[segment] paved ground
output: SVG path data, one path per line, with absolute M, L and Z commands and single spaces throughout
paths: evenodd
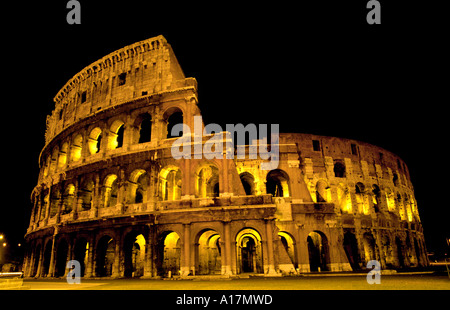
M 410 274 L 404 275 L 398 274 L 396 275 L 382 275 L 380 284 L 368 285 L 365 275 L 345 275 L 323 276 L 319 275 L 298 277 L 270 278 L 225 279 L 201 280 L 151 280 L 129 279 L 102 279 L 98 280 L 86 279 L 82 279 L 80 284 L 74 284 L 70 285 L 63 279 L 25 279 L 23 283 L 23 289 L 36 290 L 350 290 L 450 290 L 450 280 L 447 275 L 425 274 Z

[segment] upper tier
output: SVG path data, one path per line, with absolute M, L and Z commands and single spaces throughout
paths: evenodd
M 120 104 L 135 98 L 186 86 L 185 76 L 176 58 L 170 45 L 162 35 L 132 44 L 111 53 L 81 70 L 64 85 L 54 98 L 55 108 L 47 117 L 45 139 L 47 144 L 61 131 L 75 122 L 105 108 Z

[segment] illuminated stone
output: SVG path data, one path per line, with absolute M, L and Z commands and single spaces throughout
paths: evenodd
M 122 48 L 89 65 L 68 81 L 55 97 L 55 109 L 47 118 L 44 147 L 39 156 L 40 174 L 31 196 L 33 208 L 26 236 L 27 244 L 23 269 L 26 277 L 62 277 L 69 271 L 64 268 L 68 260 L 79 260 L 83 277 L 156 277 L 206 275 L 232 276 L 241 273 L 260 273 L 268 275 L 292 274 L 315 271 L 341 271 L 363 269 L 370 260 L 379 260 L 382 269 L 423 266 L 428 264 L 424 239 L 414 192 L 407 167 L 399 157 L 382 148 L 356 140 L 297 133 L 280 133 L 279 138 L 279 165 L 269 172 L 260 168 L 267 161 L 253 148 L 245 145 L 246 155 L 220 159 L 204 156 L 204 146 L 210 137 L 196 134 L 199 129 L 202 134 L 205 125 L 194 127 L 194 119 L 201 120 L 197 99 L 197 83 L 195 79 L 185 77 L 171 47 L 161 35 Z M 190 127 L 192 136 L 191 159 L 173 159 L 170 146 L 179 138 L 171 136 L 171 129 L 180 121 Z M 223 152 L 233 152 L 228 135 L 223 134 Z M 259 139 L 257 145 L 266 147 Z

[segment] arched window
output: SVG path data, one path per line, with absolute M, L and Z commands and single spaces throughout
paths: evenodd
M 109 175 L 105 178 L 104 185 L 104 206 L 107 207 L 111 207 L 116 205 L 118 201 L 117 202 L 118 188 L 117 175 L 111 174 L 113 175 Z
M 275 197 L 290 197 L 289 184 L 289 178 L 286 172 L 280 169 L 276 169 L 271 171 L 267 174 L 266 181 L 266 190 L 267 194 L 271 194 Z
M 375 184 L 373 184 L 372 187 L 372 200 L 374 208 L 374 210 L 376 213 L 380 211 L 381 199 L 381 192 L 379 187 Z
M 149 179 L 146 171 L 142 169 L 139 169 L 132 172 L 129 182 L 128 191 L 129 189 L 129 199 L 128 199 L 130 203 L 141 203 L 147 200 L 147 190 L 149 183 Z
M 68 184 L 70 185 L 66 186 L 65 190 L 62 197 L 63 201 L 62 209 L 61 212 L 62 214 L 66 214 L 71 212 L 73 208 L 74 196 L 75 190 L 75 186 L 72 184 Z
M 78 161 L 81 157 L 82 151 L 82 145 L 83 139 L 81 134 L 77 134 L 79 135 L 76 135 L 72 142 L 70 154 L 70 160 L 74 162 Z
M 183 115 L 182 111 L 178 108 L 174 107 L 169 109 L 164 113 L 163 119 L 166 121 L 167 127 L 167 138 L 181 137 L 183 133 L 181 132 L 174 134 L 172 134 L 172 130 L 175 125 L 179 124 L 183 124 Z
M 124 131 L 124 122 L 120 120 L 115 120 L 112 124 L 110 128 L 110 130 L 108 138 L 108 150 L 112 150 L 123 147 Z
M 94 182 L 90 179 L 86 179 L 82 184 L 80 189 L 78 193 L 81 199 L 82 205 L 81 205 L 83 210 L 90 210 L 92 205 L 92 201 L 94 190 Z
M 159 178 L 160 180 L 160 197 L 164 200 L 170 200 L 168 201 L 176 200 L 180 200 L 181 196 L 182 176 L 179 168 L 175 166 L 169 166 L 161 170 Z
M 196 197 L 200 198 L 211 197 L 219 197 L 219 171 L 217 167 L 212 164 L 206 164 L 197 169 L 196 175 Z
M 341 162 L 335 162 L 334 167 L 334 171 L 335 177 L 344 178 L 345 176 L 346 169 L 344 164 Z
M 88 145 L 90 154 L 94 154 L 99 153 L 101 144 L 102 136 L 102 130 L 98 127 L 97 127 L 93 129 L 92 130 L 89 135 L 88 141 Z
M 152 123 L 151 116 L 147 113 L 142 116 L 142 120 L 139 126 L 139 136 L 138 143 L 143 143 L 150 142 L 151 140 L 151 131 Z
M 253 175 L 247 172 L 244 172 L 240 174 L 240 179 L 244 188 L 246 195 L 255 195 L 255 190 L 254 179 Z
M 66 142 L 62 144 L 59 154 L 58 161 L 58 167 L 59 169 L 63 168 L 66 164 L 67 162 L 68 144 L 67 142 Z

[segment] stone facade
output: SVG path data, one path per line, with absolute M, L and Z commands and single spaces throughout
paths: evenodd
M 382 148 L 359 141 L 306 134 L 279 134 L 279 168 L 269 171 L 259 169 L 263 160 L 258 156 L 254 159 L 173 159 L 170 146 L 179 138 L 170 136 L 174 124 L 183 123 L 194 129 L 194 116 L 201 116 L 197 103 L 197 84 L 195 79 L 185 77 L 170 46 L 162 35 L 121 48 L 85 68 L 68 81 L 55 97 L 55 109 L 47 118 L 46 143 L 39 157 L 40 172 L 37 185 L 31 195 L 33 210 L 26 236 L 27 246 L 23 269 L 26 277 L 61 277 L 67 273 L 66 264 L 68 260 L 79 260 L 83 277 L 156 277 L 222 274 L 258 273 L 268 275 L 290 275 L 314 271 L 344 271 L 364 269 L 368 261 L 377 259 L 384 269 L 424 266 L 428 264 L 423 233 L 413 189 L 407 167 L 399 157 Z M 201 139 L 203 145 L 209 137 Z

